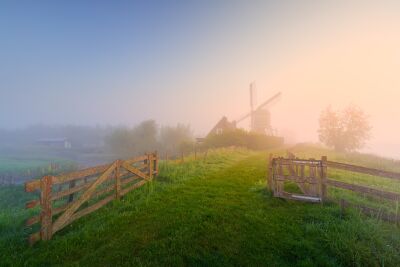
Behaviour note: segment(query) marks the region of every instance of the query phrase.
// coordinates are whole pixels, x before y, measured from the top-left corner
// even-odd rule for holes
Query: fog
[[[200,1],[196,3],[165,4],[125,3],[113,4],[99,3],[18,3],[0,2],[0,129],[18,129],[37,124],[102,126],[135,125],[147,119],[154,119],[161,125],[190,124],[196,136],[204,136],[223,115],[233,121],[249,111],[249,83],[255,81],[259,104],[277,92],[282,92],[282,99],[270,107],[273,128],[289,142],[318,142],[318,118],[321,111],[328,106],[339,109],[351,104],[357,105],[370,116],[372,135],[364,151],[400,159],[400,128],[398,124],[400,89],[400,6],[398,2],[338,1],[281,1],[277,2],[259,1]],[[249,122],[244,122],[239,126],[248,127]]]

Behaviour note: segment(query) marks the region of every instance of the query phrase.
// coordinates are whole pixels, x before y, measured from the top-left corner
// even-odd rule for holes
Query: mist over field
[[[372,127],[371,138],[368,142],[365,151],[398,158],[400,129],[396,124],[396,116],[400,111],[397,101],[400,96],[400,76],[397,71],[400,63],[399,5],[398,1],[321,1],[285,1],[280,3],[267,1],[233,1],[229,5],[223,1],[214,1],[161,4],[138,2],[121,2],[115,5],[100,1],[94,5],[87,3],[48,3],[44,5],[33,3],[18,4],[12,1],[3,1],[0,10],[0,30],[2,37],[0,44],[0,129],[15,129],[40,124],[49,125],[114,126],[123,125],[132,126],[148,119],[154,119],[161,125],[190,124],[196,137],[204,137],[223,115],[235,121],[249,110],[248,90],[250,82],[255,82],[259,104],[280,90],[283,94],[282,99],[270,108],[272,127],[289,142],[318,142],[318,118],[321,111],[329,105],[338,109],[351,104],[357,105],[369,115]],[[242,122],[239,126],[249,128],[249,122]]]

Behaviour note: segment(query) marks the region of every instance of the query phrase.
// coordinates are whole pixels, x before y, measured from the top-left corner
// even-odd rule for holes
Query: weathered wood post
[[[120,199],[121,195],[121,186],[120,169],[121,164],[122,166],[122,162],[121,160],[117,160],[115,170],[115,197],[118,201]]]
[[[149,172],[149,178],[152,179],[153,177],[153,163],[152,165],[153,159],[152,160],[153,156],[153,155],[154,154],[151,153],[147,154],[147,163],[148,167],[147,165]]]
[[[269,189],[269,190],[273,191],[273,183],[272,178],[273,180],[273,167],[272,169],[273,161],[272,163],[273,159],[273,156],[272,152],[269,156],[268,163],[267,163],[269,174],[268,172],[267,178],[267,182]]]
[[[321,159],[321,200],[324,201],[327,199],[327,158],[326,156],[322,156]]]
[[[41,193],[40,198],[41,210],[40,217],[41,227],[40,234],[41,240],[50,240],[52,236],[52,202],[51,198],[52,188],[52,183],[53,177],[51,176],[45,176],[41,179],[40,184]]]
[[[154,153],[154,165],[155,175],[157,176],[159,172],[159,158],[158,153],[156,150]]]
[[[280,179],[276,179],[275,177],[275,185],[276,191],[275,189],[274,196],[276,193],[276,196],[282,196],[283,190],[284,190],[283,169],[281,158],[278,158],[278,167],[277,171],[279,178]],[[275,168],[277,167],[275,166],[274,166]]]

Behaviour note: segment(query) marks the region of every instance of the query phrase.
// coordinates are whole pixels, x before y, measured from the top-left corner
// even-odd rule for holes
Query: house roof
[[[229,122],[226,116],[223,116],[218,122],[212,129],[209,133],[208,135],[215,133],[216,133],[217,129],[221,128],[225,130],[231,130],[236,129],[236,125],[235,121],[231,122]]]

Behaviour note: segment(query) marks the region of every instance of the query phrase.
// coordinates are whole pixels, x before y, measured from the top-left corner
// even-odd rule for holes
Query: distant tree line
[[[105,137],[105,143],[110,152],[124,158],[142,154],[151,151],[157,151],[162,154],[167,153],[172,157],[189,150],[188,148],[192,149],[194,145],[194,138],[193,133],[189,125],[179,124],[175,126],[161,126],[160,128],[154,120],[147,120],[134,127],[121,127],[114,129],[112,133]]]

